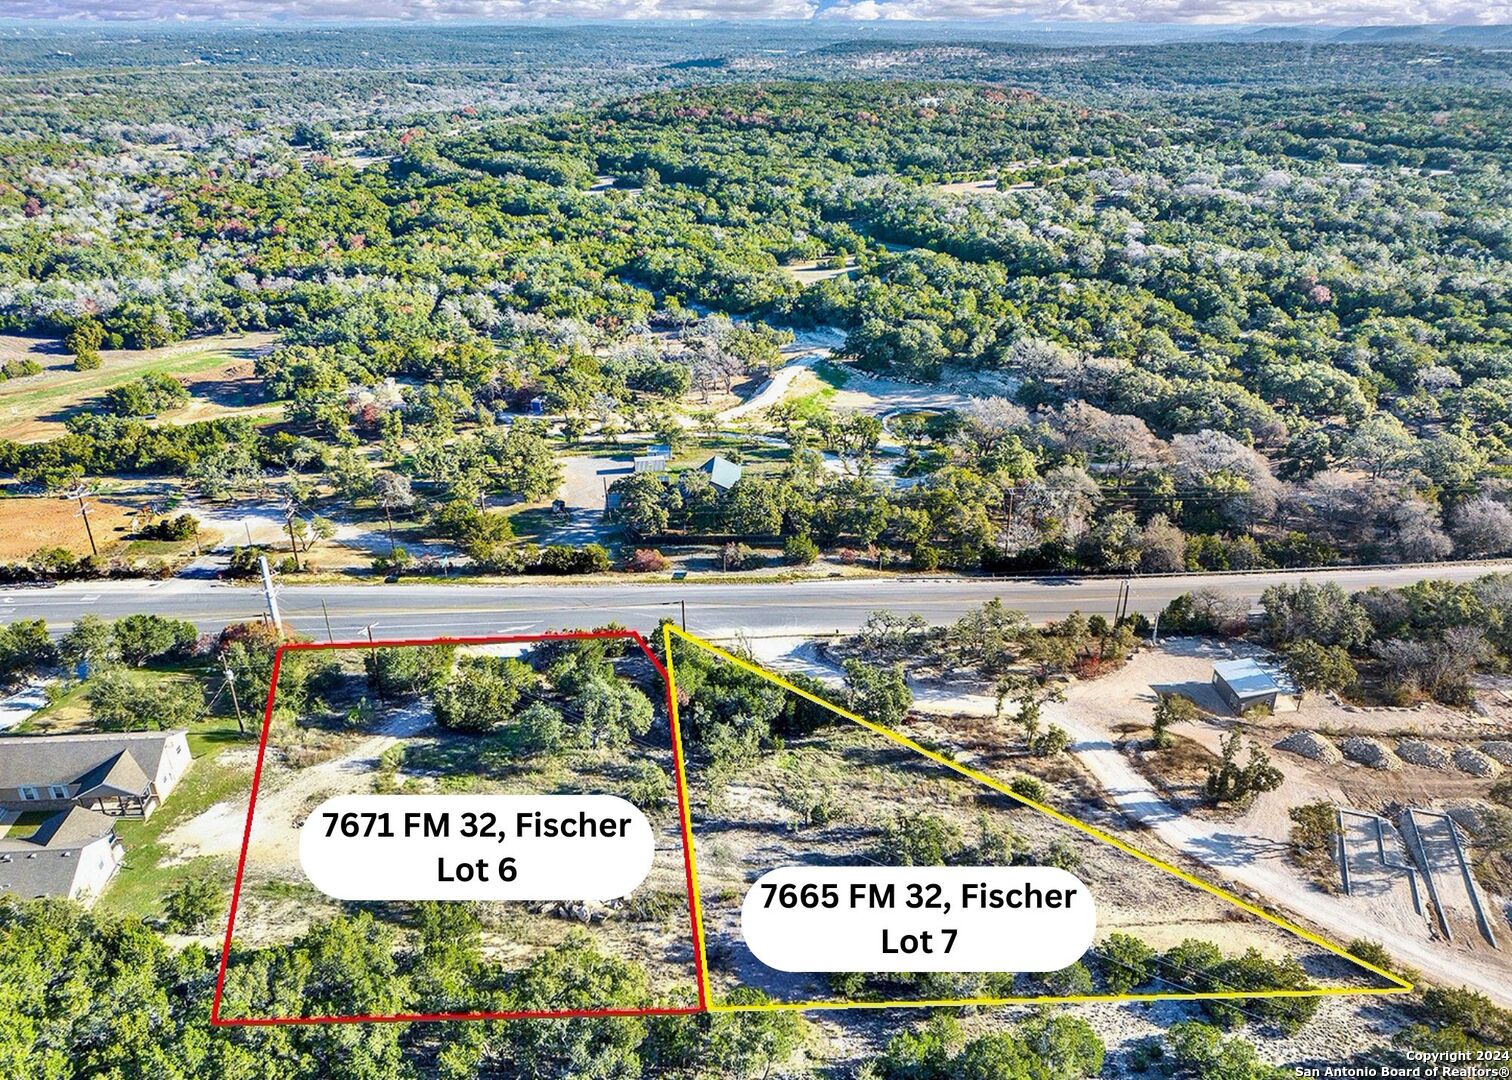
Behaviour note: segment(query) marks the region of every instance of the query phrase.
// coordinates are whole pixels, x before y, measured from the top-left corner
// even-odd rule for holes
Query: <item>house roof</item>
[[[1285,690],[1274,676],[1253,659],[1248,658],[1214,663],[1214,672],[1239,697],[1245,697],[1284,692]]]
[[[79,779],[80,789],[76,797],[94,796],[139,795],[148,789],[149,780],[135,759],[127,751],[123,750],[113,758],[102,763],[85,776]]]
[[[700,466],[700,471],[707,473],[710,477],[710,482],[715,486],[721,488],[729,488],[741,479],[742,467],[719,455],[715,455]]]
[[[70,784],[98,784],[105,780],[123,756],[135,765],[135,773],[124,767],[112,777],[114,781],[125,782],[140,774],[142,781],[129,793],[140,794],[149,778],[156,777],[164,754],[174,738],[185,735],[183,728],[167,731],[70,735],[29,735],[0,737],[0,790],[25,785]]]
[[[81,854],[88,846],[112,833],[113,821],[103,815],[77,806],[50,816],[29,838],[13,840],[0,836],[0,896],[9,893],[27,898],[46,895],[70,896],[83,863]]]

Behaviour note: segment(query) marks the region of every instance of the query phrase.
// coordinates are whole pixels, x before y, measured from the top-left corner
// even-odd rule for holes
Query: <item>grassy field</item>
[[[83,410],[110,388],[150,373],[168,374],[184,380],[195,400],[167,419],[171,422],[206,419],[215,414],[258,410],[246,408],[252,388],[250,363],[273,344],[276,336],[270,333],[248,333],[204,338],[146,351],[103,350],[101,368],[89,371],[76,371],[71,356],[56,349],[55,344],[10,337],[0,340],[0,355],[27,355],[45,365],[41,374],[0,382],[0,437],[23,442],[38,441],[64,434],[67,417]]]

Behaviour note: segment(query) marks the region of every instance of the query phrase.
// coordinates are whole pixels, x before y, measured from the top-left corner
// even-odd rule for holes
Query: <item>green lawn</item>
[[[827,360],[815,363],[814,370],[818,378],[832,388],[838,389],[843,388],[850,378],[850,373],[843,368]]]

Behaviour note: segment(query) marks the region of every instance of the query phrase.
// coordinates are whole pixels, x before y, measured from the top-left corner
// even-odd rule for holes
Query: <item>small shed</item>
[[[670,443],[655,443],[647,446],[645,455],[652,457],[658,456],[671,459],[672,453],[672,447]]]
[[[709,475],[711,485],[722,491],[728,490],[740,480],[742,473],[742,467],[716,454],[699,467],[701,471]]]
[[[633,458],[633,470],[634,474],[649,473],[662,473],[667,471],[670,459],[666,456],[650,454]]]
[[[1274,712],[1282,708],[1296,708],[1292,688],[1254,659],[1246,658],[1215,663],[1213,667],[1212,685],[1221,698],[1238,714],[1256,706],[1263,706]]]

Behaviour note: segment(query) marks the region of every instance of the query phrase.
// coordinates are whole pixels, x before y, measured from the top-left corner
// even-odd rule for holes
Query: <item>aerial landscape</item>
[[[1452,5],[1050,5],[864,0],[736,5],[424,4],[23,0],[0,23],[0,1078],[820,1078],[874,1080],[1512,1076],[1512,14]]]

